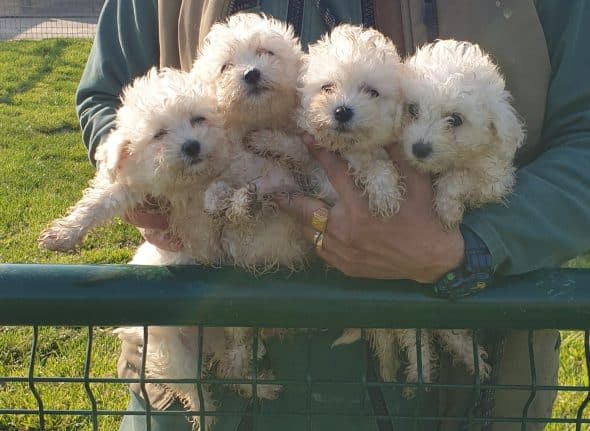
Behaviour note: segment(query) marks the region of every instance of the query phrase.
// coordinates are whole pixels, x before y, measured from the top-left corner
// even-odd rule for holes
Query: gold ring
[[[319,232],[325,232],[326,230],[328,219],[329,211],[326,207],[321,207],[313,211],[312,217],[311,224],[314,229]]]
[[[319,251],[323,249],[323,243],[324,233],[319,231],[314,234],[314,245],[317,251]]]

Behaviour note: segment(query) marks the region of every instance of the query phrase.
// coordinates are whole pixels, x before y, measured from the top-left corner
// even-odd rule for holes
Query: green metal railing
[[[36,401],[37,409],[7,409],[0,405],[0,415],[38,415],[40,430],[45,429],[45,418],[50,415],[73,415],[89,417],[93,431],[99,429],[99,416],[143,415],[150,416],[180,413],[172,411],[156,411],[147,406],[145,411],[99,409],[92,388],[94,384],[139,383],[145,392],[146,383],[161,382],[146,378],[144,373],[137,379],[119,379],[91,376],[91,358],[94,328],[100,326],[143,326],[145,339],[149,325],[200,326],[197,343],[203,344],[203,326],[242,326],[255,328],[253,350],[256,356],[259,328],[301,328],[307,336],[308,349],[319,328],[471,328],[474,346],[478,344],[479,328],[527,330],[530,368],[530,384],[498,384],[482,382],[477,372],[469,384],[425,383],[420,375],[416,384],[401,382],[383,382],[367,375],[367,367],[358,371],[360,378],[345,382],[314,378],[308,369],[304,378],[256,379],[256,360],[252,378],[247,380],[225,380],[212,377],[174,380],[174,382],[195,382],[201,392],[201,384],[217,385],[236,383],[259,384],[299,385],[306,388],[306,406],[302,410],[274,413],[288,421],[295,417],[306,418],[307,429],[312,430],[312,417],[329,414],[311,409],[311,390],[314,385],[336,385],[360,387],[364,397],[374,388],[402,388],[412,386],[417,389],[416,405],[426,391],[449,389],[469,390],[478,395],[482,391],[526,391],[530,394],[520,417],[468,417],[467,424],[516,423],[525,431],[527,424],[542,423],[571,424],[579,431],[590,425],[590,418],[583,413],[590,402],[590,386],[548,386],[537,383],[533,347],[534,331],[542,329],[584,330],[586,374],[590,366],[589,328],[590,324],[590,270],[548,270],[517,277],[501,278],[481,294],[453,302],[437,297],[429,286],[405,281],[399,282],[349,279],[336,272],[319,269],[291,275],[277,273],[255,278],[237,270],[190,267],[151,267],[120,265],[87,266],[49,265],[0,265],[0,325],[34,327],[28,376],[17,377],[0,376],[0,385],[11,383],[27,384]],[[35,356],[38,348],[39,326],[86,326],[88,333],[83,375],[79,377],[39,376],[35,371]],[[577,409],[576,417],[548,418],[529,417],[529,409],[538,393],[552,390],[585,394]],[[46,383],[83,383],[90,408],[74,410],[46,409],[37,385]],[[379,429],[404,430],[419,429],[419,422],[462,421],[464,417],[420,416],[417,406],[411,414],[374,411],[369,416],[380,423],[392,424]],[[251,408],[238,414],[251,416],[254,430],[257,418],[265,415],[255,396]],[[221,410],[188,412],[196,416],[235,414]],[[333,414],[353,417],[367,413],[348,411]],[[420,331],[417,331],[418,359],[420,364]],[[200,369],[203,358],[197,358]]]

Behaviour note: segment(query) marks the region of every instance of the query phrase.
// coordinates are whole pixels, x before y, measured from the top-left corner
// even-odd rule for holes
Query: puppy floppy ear
[[[495,134],[499,142],[501,147],[505,152],[507,156],[513,157],[517,149],[523,145],[526,136],[524,124],[517,112],[511,104],[511,95],[506,91],[504,91],[501,98],[492,103],[491,108],[491,123],[490,127]]]
[[[111,180],[114,180],[130,154],[129,147],[131,142],[123,136],[123,134],[113,130],[107,137],[98,147],[95,154],[95,158],[99,170],[104,170],[108,175]]]

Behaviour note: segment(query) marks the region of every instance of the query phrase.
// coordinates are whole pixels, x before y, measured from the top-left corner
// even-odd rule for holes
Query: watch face
[[[475,272],[471,273],[460,269],[449,272],[438,281],[434,286],[434,290],[437,295],[451,299],[451,300],[469,296],[479,293],[487,287],[491,278],[490,274],[486,272]]]

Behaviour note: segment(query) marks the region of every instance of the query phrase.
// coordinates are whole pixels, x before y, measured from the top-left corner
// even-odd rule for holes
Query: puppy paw
[[[462,220],[465,207],[462,201],[455,199],[442,196],[437,196],[435,202],[435,209],[445,229],[450,230],[454,229],[459,223]]]
[[[333,348],[338,346],[343,345],[351,344],[361,339],[361,330],[357,328],[348,328],[343,331],[342,335],[333,342],[331,346]]]
[[[412,387],[407,387],[402,390],[402,395],[405,399],[409,400],[413,399],[416,395],[416,388]]]
[[[373,195],[369,192],[369,208],[372,214],[377,217],[390,217],[399,211],[402,198],[402,192],[396,188],[388,191],[380,195]]]
[[[258,398],[268,400],[273,400],[278,398],[283,388],[279,385],[269,384],[256,384],[256,393]],[[238,386],[238,391],[240,395],[246,398],[250,398],[253,396],[253,392],[254,384],[243,384]],[[273,380],[275,375],[269,370],[259,371],[257,378],[259,380]]]
[[[259,156],[264,157],[270,156],[271,150],[276,145],[272,145],[273,135],[273,131],[266,129],[258,130],[251,131],[244,136],[243,140],[244,148],[248,151]]]
[[[221,218],[229,208],[232,194],[234,190],[226,183],[222,181],[218,181],[214,183],[206,190],[204,198],[204,209],[205,213],[214,218]]]
[[[73,250],[81,243],[81,237],[70,230],[66,230],[59,227],[50,227],[41,233],[37,240],[40,247],[50,250],[55,251],[65,252]]]
[[[246,219],[250,219],[262,209],[262,201],[258,199],[257,187],[254,183],[250,183],[245,186],[235,191],[231,199],[231,203],[226,215],[230,221],[237,222]]]
[[[491,365],[487,361],[488,356],[486,351],[483,347],[479,346],[479,352],[478,350],[479,358],[478,362],[479,374],[480,380],[485,382],[489,379],[492,369]],[[475,371],[475,365],[473,362],[468,368],[473,375]]]
[[[265,158],[277,161],[285,166],[294,172],[303,172],[303,164],[309,161],[308,155],[300,138],[295,135],[289,135],[283,132],[269,129],[262,129],[248,133],[244,139],[244,145],[247,151]]]
[[[490,377],[492,371],[492,367],[487,361],[482,359],[479,363],[479,369],[480,379],[483,381],[488,381]]]
[[[370,212],[374,215],[380,217],[389,217],[398,212],[403,198],[404,189],[399,180],[399,174],[392,162],[378,161],[365,177],[359,180],[368,196]]]

